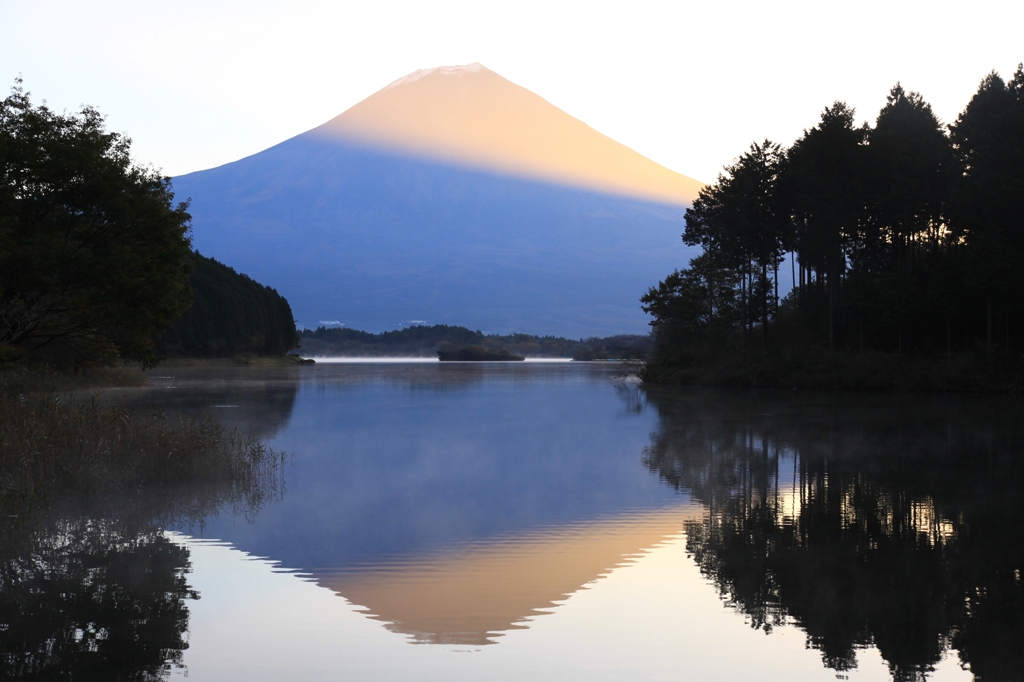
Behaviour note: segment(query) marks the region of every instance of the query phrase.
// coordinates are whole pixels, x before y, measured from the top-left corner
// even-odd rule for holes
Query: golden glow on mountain
[[[533,93],[478,64],[419,70],[394,82],[315,130],[318,134],[495,172],[680,205],[692,203],[703,184],[662,166],[602,134]]]
[[[338,593],[352,603],[369,609],[369,616],[385,622],[388,630],[413,636],[417,642],[471,645],[489,645],[504,631],[525,627],[524,619],[542,614],[561,600],[625,562],[681,532],[685,520],[700,518],[700,507],[685,505],[541,531],[377,567],[341,572],[314,568],[310,572],[317,583]]]

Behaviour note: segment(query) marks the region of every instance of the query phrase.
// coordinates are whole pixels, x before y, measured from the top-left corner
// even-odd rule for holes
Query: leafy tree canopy
[[[119,357],[154,362],[156,336],[189,305],[190,238],[187,202],[174,206],[169,178],[130,159],[130,139],[107,130],[103,116],[93,107],[84,106],[76,113],[57,113],[44,105],[34,105],[18,79],[7,98],[0,102],[0,345],[64,363],[108,363]]]

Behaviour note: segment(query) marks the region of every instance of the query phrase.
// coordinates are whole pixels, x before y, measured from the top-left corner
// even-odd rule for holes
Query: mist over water
[[[154,677],[188,673],[189,679],[679,679],[930,679],[1016,679],[1024,638],[1022,500],[1024,433],[1020,402],[1003,398],[766,393],[644,388],[615,379],[621,369],[605,363],[528,364],[362,363],[267,369],[157,369],[150,390],[121,392],[133,405],[177,412],[213,410],[227,425],[255,431],[292,456],[281,493],[252,514],[224,509],[191,522],[142,524],[135,542],[124,522],[70,511],[3,556],[0,611],[0,643],[9,663],[30,660],[48,642],[67,635],[88,645],[52,649],[51,665],[84,670],[97,650],[116,668]],[[110,648],[129,627],[87,608],[51,612],[43,630],[25,638],[24,614],[37,613],[87,565],[131,588],[139,609],[156,609],[160,599],[177,615],[153,632],[144,657],[131,657],[132,647]],[[19,591],[16,567],[33,557],[48,568],[36,592]],[[90,634],[90,617],[106,634]]]

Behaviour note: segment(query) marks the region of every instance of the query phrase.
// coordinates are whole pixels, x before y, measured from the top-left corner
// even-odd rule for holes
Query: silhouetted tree
[[[58,114],[44,105],[34,106],[18,80],[7,99],[0,101],[0,344],[75,362],[108,362],[120,356],[150,362],[155,359],[155,341],[160,332],[187,307],[190,240],[187,204],[174,205],[169,179],[130,160],[130,139],[107,131],[103,117],[93,108],[83,107],[78,114]]]
[[[1013,79],[1007,84],[995,72],[986,76],[968,105],[951,128],[955,165],[950,202],[950,226],[956,239],[964,242],[968,285],[982,300],[986,311],[984,337],[989,350],[993,342],[993,307],[1001,305],[1007,324],[1022,313],[1020,292],[1024,279],[1024,67],[1019,66]]]
[[[158,348],[164,354],[176,356],[205,357],[229,356],[242,353],[280,357],[296,346],[299,340],[290,306],[285,298],[272,288],[261,284],[223,264],[195,253],[193,259],[195,267],[189,278],[193,299],[192,306],[170,325],[160,338]]]
[[[766,140],[755,144],[721,175],[715,184],[702,188],[692,208],[687,210],[683,241],[690,246],[701,246],[712,258],[716,267],[732,268],[738,272],[744,329],[748,334],[756,322],[760,320],[764,346],[768,343],[769,320],[774,318],[778,303],[778,268],[789,243],[789,221],[778,195],[778,180],[784,159],[780,146]],[[708,272],[709,262],[701,266],[704,273]]]
[[[663,342],[670,345],[705,348],[712,345],[730,342],[730,336],[739,328],[742,316],[739,287],[741,276],[735,269],[724,267],[715,261],[715,252],[711,251],[692,259],[689,267],[670,275],[641,298],[643,310],[654,318],[654,325]]]
[[[854,126],[855,110],[843,102],[837,102],[823,111],[819,124],[802,135],[788,151],[787,173],[791,175],[788,183],[792,188],[793,214],[797,231],[797,246],[801,268],[813,273],[818,290],[824,285],[828,314],[827,321],[829,348],[834,349],[836,345],[835,309],[842,279],[846,272],[848,253],[864,213],[864,200],[862,184],[867,128]]]
[[[786,151],[770,142],[754,145],[701,193],[686,214],[685,243],[702,247],[706,261],[674,274],[646,294],[640,303],[653,315],[659,343],[645,376],[734,382],[749,374],[751,382],[767,366],[767,374],[795,379],[802,371],[800,358],[784,357],[779,347],[828,348],[829,355],[811,353],[820,360],[817,377],[852,377],[835,368],[856,364],[831,351],[946,353],[948,370],[953,373],[952,351],[971,351],[980,338],[991,356],[999,330],[1006,353],[1003,365],[967,355],[957,385],[1019,385],[1024,356],[1011,353],[1011,339],[1024,313],[1024,130],[1024,69],[1021,65],[1009,83],[990,73],[954,125],[944,126],[921,95],[894,85],[873,127],[855,124],[855,111],[841,100],[824,110],[817,125],[805,131]],[[731,340],[719,335],[718,352],[704,355],[701,365],[719,367],[722,372],[693,372],[693,357],[679,350],[681,337],[674,330],[689,329],[688,338],[710,318],[701,312],[717,307],[709,297],[720,296],[710,282],[736,282],[740,322]],[[777,266],[789,251],[801,265],[791,293],[780,303],[770,290],[778,283]],[[745,342],[759,326],[766,346],[772,324],[787,342],[768,353],[758,353]],[[858,362],[891,363],[878,356]],[[909,360],[891,365],[902,370]],[[932,385],[946,387],[941,378]]]

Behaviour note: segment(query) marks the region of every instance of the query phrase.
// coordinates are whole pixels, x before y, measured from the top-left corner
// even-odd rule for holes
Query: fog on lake
[[[7,679],[156,679],[182,676],[202,680],[718,679],[813,680],[1019,679],[1024,666],[1023,405],[1008,397],[799,393],[641,387],[611,363],[389,363],[264,368],[159,368],[150,371],[152,387],[106,392],[140,409],[185,413],[212,411],[226,426],[252,432],[290,456],[281,480],[260,482],[261,490],[184,489],[62,504],[32,522],[5,528],[0,556],[0,677]]]

